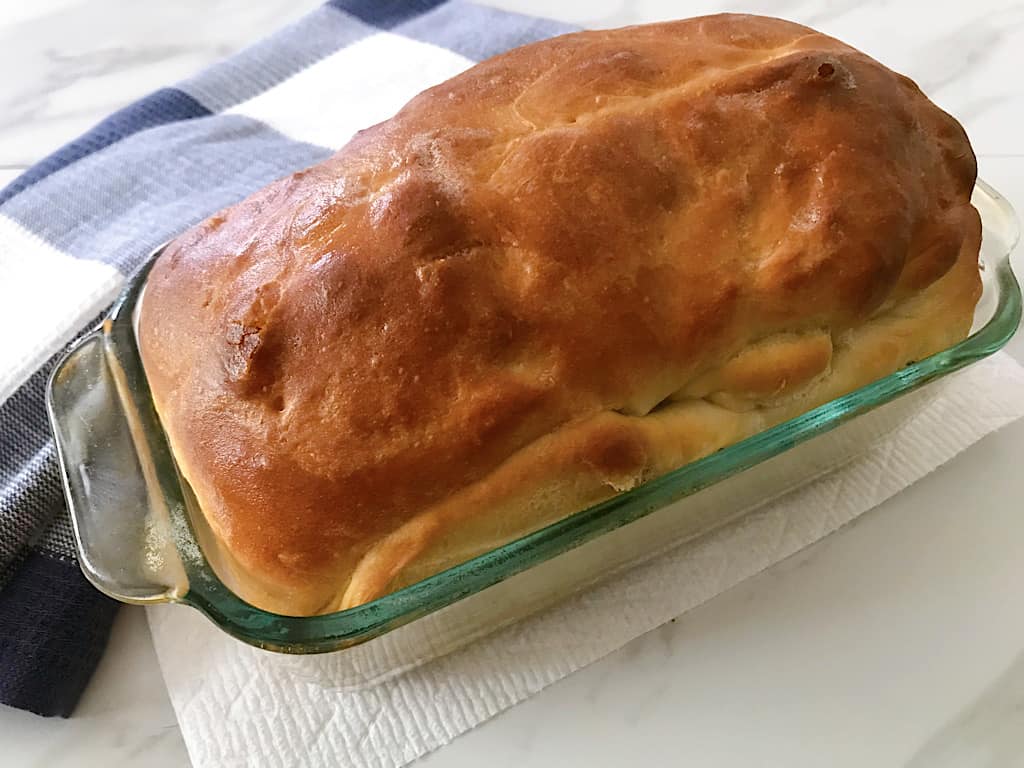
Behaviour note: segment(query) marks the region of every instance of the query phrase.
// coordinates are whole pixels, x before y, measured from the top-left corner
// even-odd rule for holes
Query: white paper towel
[[[222,633],[197,612],[173,606],[150,607],[148,614],[157,653],[190,756],[197,768],[239,766],[402,766],[556,681],[823,537],[927,474],[988,433],[1024,415],[1024,370],[1002,353],[932,386],[937,396],[874,449],[836,471],[763,506],[739,522],[661,556],[538,615],[398,677],[360,691],[345,691],[313,683],[319,665],[329,669],[324,657],[305,657],[298,675],[293,660],[248,647]]]

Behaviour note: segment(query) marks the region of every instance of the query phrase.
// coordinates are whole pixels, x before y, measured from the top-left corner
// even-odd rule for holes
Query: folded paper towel
[[[807,546],[908,486],[987,434],[1024,415],[1024,370],[1003,353],[930,386],[934,397],[869,452],[833,472],[766,504],[737,522],[661,556],[538,615],[402,675],[358,691],[337,689],[331,681],[338,656],[286,658],[245,646],[219,631],[197,612],[167,605],[148,610],[158,656],[191,758],[197,767],[247,765],[400,766],[409,762],[639,636]]]

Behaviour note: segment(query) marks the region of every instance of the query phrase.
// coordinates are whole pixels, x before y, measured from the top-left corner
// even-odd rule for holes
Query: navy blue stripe
[[[391,29],[405,21],[427,12],[445,3],[448,0],[329,0],[327,5],[342,11],[364,22],[380,29]]]
[[[32,167],[0,191],[0,205],[41,180],[77,161],[144,129],[173,122],[210,115],[210,111],[189,95],[175,88],[163,88],[116,112],[95,126],[82,136],[67,144]]]
[[[56,558],[30,551],[0,595],[0,703],[30,711],[43,716],[71,716],[105,648],[118,604],[98,591],[87,582],[75,561]]]

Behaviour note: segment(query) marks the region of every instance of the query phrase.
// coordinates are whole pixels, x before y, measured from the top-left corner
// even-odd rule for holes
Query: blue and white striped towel
[[[333,0],[289,27],[174,87],[163,88],[120,111],[42,161],[0,192],[0,473],[0,702],[46,715],[69,716],[102,653],[116,605],[87,584],[78,569],[44,408],[44,383],[56,357],[81,332],[92,326],[127,278],[152,249],[203,218],[281,176],[325,159],[360,129],[387,118],[416,93],[508,48],[569,31],[565,25],[448,0]]]

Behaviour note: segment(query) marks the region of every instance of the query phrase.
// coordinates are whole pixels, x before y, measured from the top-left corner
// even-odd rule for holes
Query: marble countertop
[[[432,767],[579,764],[616,767],[634,761],[724,766],[1022,766],[1024,760],[1024,474],[1019,471],[1024,422],[983,439],[952,462],[832,536],[539,694],[425,759]],[[314,0],[185,0],[161,5],[124,0],[37,0],[30,4],[5,3],[0,14],[0,139],[0,184],[121,105],[218,59],[319,4]],[[914,78],[933,99],[962,120],[978,153],[981,175],[1024,208],[1024,82],[1021,78],[1024,7],[1017,0],[921,3],[892,0],[760,0],[733,2],[495,0],[489,4],[592,26],[609,26],[724,10],[740,10],[784,16],[832,33]],[[117,620],[108,652],[76,715],[68,720],[48,720],[0,707],[1,763],[22,766],[183,766],[188,761],[140,609],[124,608]],[[1024,335],[1011,342],[1010,353],[1024,363]],[[1018,274],[1024,274],[1024,257],[1017,253]]]

